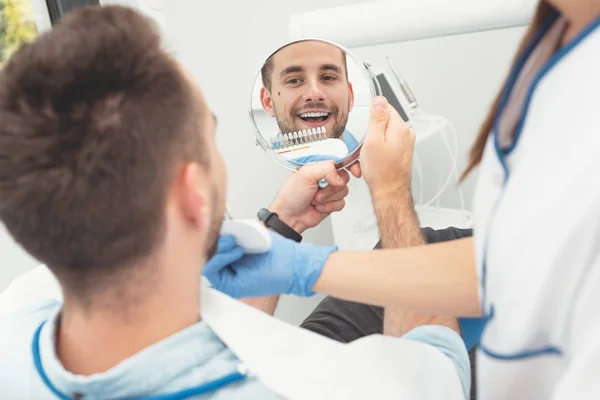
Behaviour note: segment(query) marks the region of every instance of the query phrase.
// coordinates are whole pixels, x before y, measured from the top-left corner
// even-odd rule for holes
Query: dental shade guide
[[[313,155],[321,155],[340,159],[346,157],[348,153],[348,149],[343,140],[326,137],[326,127],[320,127],[282,134],[280,133],[269,139],[270,148],[277,154],[288,160],[296,159]]]
[[[282,134],[278,134],[270,139],[271,148],[274,150],[291,148],[297,146],[319,142],[326,141],[329,139],[325,134],[326,130],[325,127],[314,128]]]
[[[280,133],[269,139],[271,149],[288,160],[313,155],[323,155],[341,158],[345,157],[348,153],[348,149],[346,145],[342,140],[329,138],[326,134],[326,127],[313,128],[282,134]],[[325,179],[321,179],[319,182],[319,188],[326,188],[328,184]]]

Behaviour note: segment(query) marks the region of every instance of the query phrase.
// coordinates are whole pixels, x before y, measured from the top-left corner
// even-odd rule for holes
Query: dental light
[[[350,48],[462,34],[522,26],[527,25],[533,14],[538,0],[382,0],[307,12],[294,15],[289,20],[289,31],[294,40],[306,37],[320,37],[340,43]]]

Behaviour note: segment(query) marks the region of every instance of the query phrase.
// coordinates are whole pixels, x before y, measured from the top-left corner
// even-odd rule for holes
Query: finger
[[[205,273],[203,270],[203,274],[207,279],[210,283],[214,289],[231,296],[232,298],[235,291],[231,284],[235,280],[236,272],[231,266],[227,266],[222,269],[218,271],[211,273]]]
[[[219,270],[211,271],[206,272],[206,267],[202,272],[203,276],[207,278],[211,285],[221,291],[224,289],[224,284],[235,276],[235,272],[229,265]]]
[[[328,188],[320,189],[315,195],[312,204],[321,204],[331,200],[341,192],[343,191],[347,191],[347,185],[350,179],[348,172],[344,170],[340,170],[336,172],[342,180],[342,185],[328,185]]]
[[[414,132],[406,123],[401,117],[394,107],[389,104],[389,120],[386,135],[386,140],[393,142],[403,141],[404,137],[408,135],[412,138],[414,138]]]
[[[314,205],[323,204],[332,200],[337,200],[345,197],[349,194],[349,189],[347,185],[339,187],[329,186],[324,189],[320,189],[315,195],[311,203]]]
[[[329,185],[340,186],[344,184],[342,180],[338,175],[333,161],[324,161],[322,162],[317,162],[308,164],[300,168],[297,172],[305,181],[316,186],[321,179],[326,179]]]
[[[345,200],[341,199],[343,200],[339,200],[326,203],[321,205],[315,206],[316,210],[322,213],[329,213],[341,211],[344,208],[345,204]]]
[[[331,186],[338,187],[342,187],[346,185],[349,179],[349,178],[342,174],[333,166],[333,169],[329,170],[326,174],[324,178],[328,183]],[[348,178],[348,180],[345,179]]]
[[[360,178],[362,175],[361,167],[360,166],[360,162],[356,162],[349,166],[349,169],[353,176],[357,177],[355,178]]]
[[[342,178],[344,186],[348,184],[350,180],[350,178],[349,174],[346,170],[342,169],[337,171],[338,175]]]
[[[382,141],[385,140],[385,133],[389,119],[389,109],[387,99],[382,96],[376,96],[372,102],[367,139]]]
[[[232,249],[236,246],[236,240],[234,236],[232,235],[222,235],[218,240],[217,253],[222,252],[226,252]]]
[[[333,201],[344,199],[349,193],[349,187],[345,186],[334,191],[332,191],[325,193],[325,189],[323,189],[323,193],[318,193],[313,200],[311,204],[315,206],[324,204]]]
[[[240,247],[236,247],[226,252],[218,253],[209,260],[205,265],[203,273],[213,273],[219,271],[235,262],[240,260],[244,255],[244,250]]]

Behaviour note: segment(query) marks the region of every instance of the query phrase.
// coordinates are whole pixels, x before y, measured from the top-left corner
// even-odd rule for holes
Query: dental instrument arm
[[[346,300],[385,307],[396,307],[411,311],[429,314],[471,317],[478,317],[482,315],[479,301],[473,238],[466,238],[449,242],[399,249],[384,249],[376,251],[352,251],[332,253],[328,258],[320,276],[313,287],[314,291]]]

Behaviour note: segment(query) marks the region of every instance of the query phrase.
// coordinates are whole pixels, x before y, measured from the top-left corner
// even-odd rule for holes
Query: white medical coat
[[[536,77],[523,111],[522,124],[516,131],[513,146],[502,150],[492,134],[484,153],[474,202],[476,250],[482,307],[489,320],[482,338],[478,355],[478,390],[480,399],[540,399],[571,400],[600,399],[600,18],[574,41],[557,52]]]

